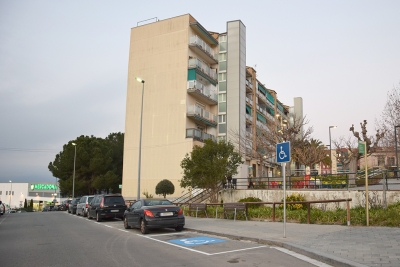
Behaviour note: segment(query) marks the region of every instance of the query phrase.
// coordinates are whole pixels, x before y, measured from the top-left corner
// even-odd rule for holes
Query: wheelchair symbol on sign
[[[181,239],[180,241],[184,243],[184,244],[191,245],[197,245],[210,243],[216,241],[214,240],[195,240]]]
[[[279,155],[279,159],[283,160],[284,159],[288,156],[286,154],[283,150],[283,148],[281,145],[280,148],[281,152],[280,150],[278,157]]]

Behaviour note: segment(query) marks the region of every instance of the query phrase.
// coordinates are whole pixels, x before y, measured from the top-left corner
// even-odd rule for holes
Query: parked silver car
[[[95,196],[91,195],[85,195],[87,196],[82,196],[80,200],[78,205],[77,206],[76,215],[82,215],[84,217],[88,216],[87,215],[87,209],[89,204],[93,198]]]

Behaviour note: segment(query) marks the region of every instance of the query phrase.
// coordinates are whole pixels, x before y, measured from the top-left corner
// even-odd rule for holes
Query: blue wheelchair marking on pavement
[[[177,239],[171,240],[169,240],[167,241],[178,245],[189,247],[201,245],[212,244],[217,243],[226,242],[226,240],[201,236],[197,236],[199,237],[187,238]]]

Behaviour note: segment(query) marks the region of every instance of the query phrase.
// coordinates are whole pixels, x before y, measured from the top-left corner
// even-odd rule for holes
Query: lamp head
[[[329,126],[329,128],[337,128],[337,126]]]
[[[76,143],[72,143],[73,146],[76,146]]]
[[[145,83],[145,81],[138,77],[136,77],[136,80],[141,83]]]

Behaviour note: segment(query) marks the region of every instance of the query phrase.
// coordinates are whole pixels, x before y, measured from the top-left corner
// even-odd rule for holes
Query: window
[[[8,191],[6,191],[6,195],[8,195]]]
[[[222,53],[220,54],[219,55],[219,61],[221,62],[222,61],[226,61],[227,53]]]
[[[226,133],[227,129],[227,127],[226,123],[222,123],[224,124],[219,124],[218,126],[218,130],[219,134],[221,134]]]
[[[227,36],[225,35],[220,35],[219,38],[219,42],[226,42],[227,40]]]
[[[226,102],[222,102],[220,103],[219,103],[218,107],[218,111],[221,113],[226,112]]]
[[[226,81],[222,81],[224,82],[219,82],[218,86],[219,92],[226,92],[227,84],[226,86]]]
[[[219,81],[226,81],[226,73],[219,73]]]
[[[218,141],[226,141],[226,136],[218,136]]]
[[[226,102],[226,93],[221,93],[223,94],[219,94],[218,97],[218,102]]]
[[[227,69],[227,62],[225,61],[221,62],[219,64],[219,71],[226,71]]]
[[[226,123],[226,115],[220,115],[218,116],[219,120],[218,122],[221,123]]]

